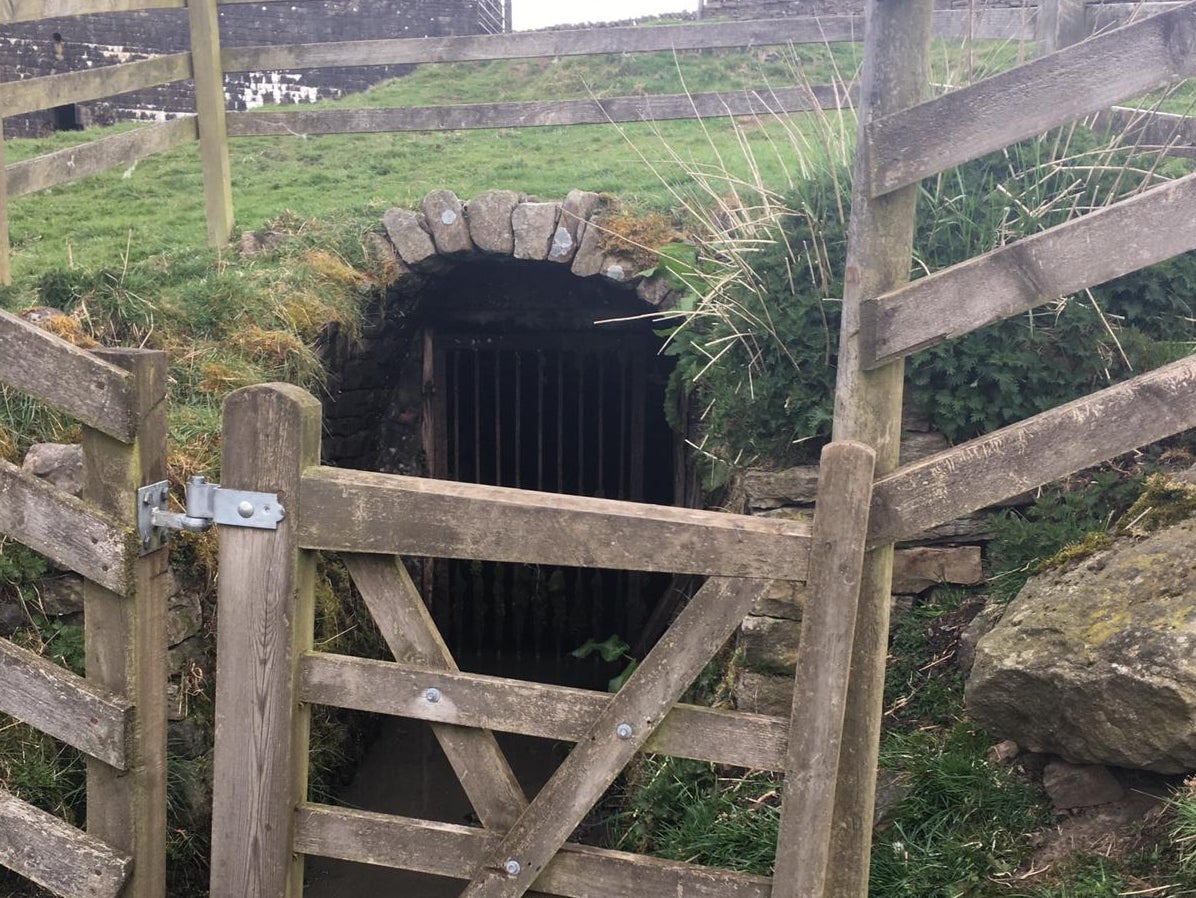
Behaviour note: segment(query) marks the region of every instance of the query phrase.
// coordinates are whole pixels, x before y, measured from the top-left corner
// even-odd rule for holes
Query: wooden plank
[[[131,380],[126,372],[101,360],[94,354],[81,349],[0,309],[0,381],[18,390],[55,407],[89,426],[127,442],[133,439],[135,423],[132,415]]]
[[[139,61],[0,84],[0,105],[6,116],[23,114],[70,103],[80,103],[185,79],[191,76],[190,53],[178,53]]]
[[[225,72],[369,65],[390,65],[531,58],[552,58],[581,55],[781,45],[791,43],[818,43],[858,39],[862,27],[858,16],[829,16],[816,19],[806,17],[660,26],[635,26],[508,33],[504,34],[315,43],[295,45],[224,48],[222,59]]]
[[[881,365],[1028,310],[1049,301],[1107,281],[1196,248],[1196,177],[1195,173],[1157,186],[1150,190],[918,280],[878,298],[864,300],[863,320],[866,365]]]
[[[768,588],[766,581],[710,579],[699,590],[624,685],[593,722],[589,730],[498,844],[491,848],[461,894],[462,898],[518,898],[526,892],[630,759],[642,747],[663,718]]]
[[[905,467],[876,482],[869,535],[872,544],[889,541],[995,503],[1129,451],[1196,426],[1196,356],[1191,356]]]
[[[876,452],[859,442],[830,443],[822,452],[812,541],[811,564],[796,666],[783,799],[772,898],[805,898],[824,895],[849,680],[849,672],[860,591]]]
[[[847,92],[833,86],[817,86],[813,88],[784,88],[685,95],[632,96],[618,98],[392,108],[340,109],[288,112],[245,112],[228,114],[229,134],[233,137],[514,128],[711,118],[746,115],[766,116],[851,105]]]
[[[216,0],[188,0],[192,63],[200,143],[200,154],[204,180],[206,217],[210,244],[219,247],[228,243],[233,224],[233,208],[231,194],[231,175],[225,107],[223,71],[221,67],[220,36]]]
[[[447,671],[456,671],[457,667],[410,576],[400,560],[389,556],[347,555],[344,559],[352,577],[394,657],[399,660]],[[527,805],[527,799],[491,732],[485,729],[463,729],[450,723],[433,725],[433,731],[482,824],[488,828],[506,831]]]
[[[866,174],[871,196],[879,196],[1009,144],[1102,109],[1133,96],[1168,85],[1196,73],[1196,45],[1187,38],[1196,28],[1196,4],[1190,4],[1118,29],[917,106],[870,121],[861,145],[867,144],[870,166]]]
[[[1076,43],[1084,39],[1088,34],[1086,18],[1086,0],[1039,0],[1036,13],[1035,54],[1040,57]]]
[[[117,591],[124,590],[129,581],[128,563],[129,549],[128,531],[115,519],[96,511],[94,507],[7,462],[0,460],[0,532],[47,556],[57,564]]]
[[[79,146],[66,148],[14,164],[5,168],[7,189],[10,197],[18,197],[74,181],[116,167],[129,165],[134,162],[175,148],[197,139],[198,133],[196,121],[193,117],[185,117],[105,138]]]
[[[6,286],[11,285],[12,279],[10,249],[10,231],[9,224],[7,179],[0,176],[0,286]],[[3,127],[3,119],[0,115],[0,172],[5,172],[5,155]]]
[[[150,9],[181,8],[185,7],[185,0],[6,0],[0,7],[0,24],[6,24],[88,14],[98,14]]]
[[[294,691],[299,655],[311,647],[314,618],[314,562],[311,553],[300,551],[295,532],[306,507],[314,508],[310,516],[324,513],[318,506],[307,506],[298,486],[302,469],[318,462],[321,430],[321,404],[307,392],[291,385],[273,384],[246,387],[229,395],[224,406],[222,485],[227,488],[279,493],[287,514],[277,531],[228,527],[220,528],[219,606],[210,895],[214,898],[302,895],[302,857],[291,854],[293,807],[306,797],[309,709],[297,701]]]
[[[132,726],[132,705],[122,697],[116,696],[35,653],[0,638],[0,712],[16,718],[120,770],[127,770]]]
[[[306,803],[296,811],[296,850],[311,854],[462,879],[469,876],[493,849],[499,837],[483,829]],[[770,879],[576,844],[569,844],[550,862],[535,883],[538,892],[575,898],[622,898],[636,894],[682,896],[686,898],[769,898]]]
[[[857,152],[853,178],[853,195],[840,334],[833,440],[857,440],[877,450],[876,472],[883,475],[897,466],[900,451],[904,365],[900,362],[865,371],[860,328],[863,299],[891,291],[909,279],[918,187],[912,186],[875,199],[868,195],[869,145],[865,135],[876,119],[909,108],[924,98],[930,79],[929,67],[932,0],[868,0],[860,108],[857,115]],[[832,828],[833,837],[827,869],[827,895],[858,896],[867,895],[888,639],[893,548],[887,543],[866,554],[854,637],[850,680]]]
[[[1180,7],[1186,0],[1175,0],[1175,2],[1136,2],[1129,0],[1129,2],[1104,2],[1089,4],[1086,9],[1086,30],[1088,34],[1097,34],[1123,25],[1132,20],[1137,20]]]
[[[17,798],[0,788],[0,864],[45,888],[67,898],[115,898],[120,895],[133,865],[132,858],[89,836],[58,818]]]
[[[309,549],[534,563],[556,565],[804,580],[807,563],[809,525],[797,522],[444,481],[320,467],[306,471],[302,479],[302,502],[322,513],[303,517],[298,524],[300,544]]]
[[[322,653],[308,653],[300,666],[300,699],[307,702],[475,728],[483,728],[578,743],[612,699],[610,694],[580,689]],[[678,704],[672,708],[642,750],[646,751],[755,769],[780,771],[784,768],[788,722],[781,718]],[[432,704],[426,700],[426,689],[435,688],[447,699]]]
[[[125,898],[162,898],[165,894],[166,828],[166,709],[163,690],[167,680],[165,615],[171,578],[165,549],[132,559],[129,586],[122,594],[87,580],[84,586],[85,662],[88,680],[129,700],[135,707],[135,727],[127,774],[89,757],[87,764],[87,832],[136,859],[130,882],[122,893]],[[104,360],[129,372],[133,380],[132,407],[136,438],[130,445],[91,428],[84,428],[84,498],[122,521],[130,532],[137,522],[137,487],[166,479],[166,415],[167,359],[165,352],[117,349],[96,351]],[[136,545],[131,537],[125,545]]]

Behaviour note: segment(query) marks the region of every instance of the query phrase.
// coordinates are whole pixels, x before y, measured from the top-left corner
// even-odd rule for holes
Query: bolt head
[[[435,703],[439,702],[441,698],[441,694],[440,690],[434,687],[430,687],[425,691],[424,696],[429,703]]]
[[[504,869],[508,876],[517,876],[521,871],[521,865],[517,860],[509,859],[504,863]]]
[[[627,723],[621,723],[616,726],[615,731],[618,738],[624,740],[630,739],[634,733],[633,727]]]
[[[255,512],[255,507],[250,501],[245,500],[237,505],[237,511],[239,516],[245,519],[251,518]]]

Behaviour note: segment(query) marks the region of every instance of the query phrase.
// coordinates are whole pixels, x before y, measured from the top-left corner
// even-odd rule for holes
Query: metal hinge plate
[[[204,532],[214,524],[247,528],[276,530],[285,516],[285,509],[276,494],[228,489],[209,483],[202,477],[193,477],[186,487],[186,510],[181,513],[169,512],[169,481],[162,481],[138,489],[138,531],[143,555],[161,548],[168,542],[170,530]]]

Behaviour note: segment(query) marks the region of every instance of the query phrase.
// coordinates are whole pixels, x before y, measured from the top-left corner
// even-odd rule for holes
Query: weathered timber
[[[528,58],[550,58],[579,55],[726,48],[861,40],[864,26],[860,16],[823,16],[643,27],[637,26],[486,35],[341,42],[278,46],[252,46],[223,49],[222,58],[225,71],[335,67],[347,65],[390,65]],[[970,35],[976,39],[1011,40],[1032,39],[1034,34],[1032,17],[1017,9],[986,9],[976,12],[945,10],[934,14],[935,34],[946,39]],[[231,2],[252,2],[256,0],[221,0],[221,6]]]
[[[576,743],[585,737],[593,722],[612,700],[609,694],[567,687],[320,653],[308,653],[300,666],[300,699],[307,702],[470,727],[478,727]],[[678,704],[668,711],[660,727],[645,744],[644,751],[757,769],[780,771],[784,768],[788,722],[781,718]],[[440,690],[442,701],[430,704],[423,696],[430,686]]]
[[[800,523],[604,499],[529,492],[507,488],[329,468],[309,469],[301,479],[304,506],[321,510],[300,520],[298,537],[305,548],[393,555],[410,555],[590,567],[800,580],[805,578],[810,527]]]
[[[0,532],[47,556],[60,566],[74,571],[115,591],[123,591],[129,582],[130,533],[119,521],[98,511],[91,505],[59,490],[43,480],[23,471],[10,463],[0,460]]]
[[[17,197],[78,180],[87,176],[116,167],[123,166],[196,140],[198,132],[195,117],[185,117],[101,139],[87,144],[63,149],[8,166],[5,172],[9,197]]]
[[[905,287],[864,303],[863,315],[866,362],[877,366],[1012,316],[1063,295],[1067,295],[1148,266],[1196,248],[1196,230],[1190,226],[1196,218],[1196,177],[1195,173],[1160,185],[1147,191],[918,280]]]
[[[84,102],[185,79],[191,76],[190,53],[178,53],[139,61],[0,84],[0,108],[4,109],[5,116],[23,114],[66,104]]]
[[[851,659],[866,543],[866,522],[871,496],[876,452],[859,442],[831,443],[822,451],[806,603],[803,612],[791,715],[791,724],[772,898],[805,898],[824,895]]]
[[[307,505],[298,486],[303,469],[319,461],[322,406],[311,394],[291,385],[274,384],[247,387],[230,394],[224,405],[222,483],[227,488],[278,492],[287,514],[277,531],[221,527],[213,811],[210,894],[215,898],[302,895],[302,857],[291,854],[291,822],[295,805],[305,796],[310,712],[293,694],[299,655],[311,647],[314,618],[314,558],[299,548],[295,530],[307,507],[313,516],[324,513],[321,507]]]
[[[685,95],[636,96],[613,98],[441,106],[276,112],[233,113],[229,115],[229,134],[234,137],[350,133],[426,131],[534,127],[708,118],[748,115],[768,116],[824,108],[838,108],[850,105],[848,91],[834,86],[816,86],[812,88],[778,88]]]
[[[917,189],[914,185],[874,199],[869,195],[867,174],[875,147],[866,134],[876,119],[909,108],[924,98],[930,80],[929,61],[933,0],[867,0],[863,67],[857,123],[857,144],[840,335],[833,440],[857,440],[876,449],[876,471],[883,476],[897,466],[899,460],[904,365],[898,361],[874,370],[865,370],[860,329],[862,300],[893,290],[908,280],[911,263]],[[853,643],[849,690],[836,789],[826,893],[837,898],[861,898],[867,894],[889,628],[893,547],[889,542],[866,553]]]
[[[498,836],[477,828],[305,803],[296,810],[295,849],[310,854],[422,872],[461,879],[469,877],[499,841]],[[670,895],[688,898],[769,898],[770,879],[576,844],[567,844],[535,880],[536,892],[578,898],[625,898],[629,895]]]
[[[216,0],[189,0],[188,7],[190,30],[192,69],[194,79],[201,163],[204,180],[205,207],[209,241],[214,246],[222,246],[228,242],[233,224],[233,210],[231,194],[231,176],[224,92],[224,78],[221,66],[220,38]]]
[[[163,691],[167,680],[165,619],[170,575],[166,549],[131,559],[128,587],[121,594],[89,580],[84,583],[85,663],[88,680],[125,698],[135,706],[135,723],[126,774],[90,757],[87,762],[87,827],[90,834],[136,859],[124,898],[163,898],[165,892],[166,830],[166,710]],[[83,433],[84,499],[121,520],[130,535],[137,524],[137,487],[166,479],[166,418],[167,358],[165,352],[116,349],[95,351],[100,358],[130,373],[133,382],[132,404],[135,438],[131,445],[86,426]]]
[[[576,746],[500,842],[488,851],[462,894],[462,898],[518,898],[527,892],[570,835],[680,697],[767,589],[767,581],[710,579],[699,590],[624,685],[593,722],[589,732]],[[518,861],[519,871],[512,873],[509,860]]]
[[[1113,457],[1196,426],[1196,356],[1187,358],[984,436],[890,474],[875,483],[869,538],[871,544],[888,542],[989,505]]]
[[[0,24],[5,24],[86,14],[109,13],[148,9],[181,8],[185,5],[185,0],[6,0],[0,7]]]
[[[1138,2],[1127,0],[1127,2],[1104,2],[1088,4],[1086,8],[1086,34],[1097,34],[1121,26],[1132,20],[1140,19],[1180,7],[1187,0],[1174,0],[1174,2]]]
[[[0,175],[0,286],[6,286],[11,284],[10,233],[9,224],[7,178]],[[0,174],[6,171],[3,126],[3,120],[0,116]]]
[[[455,672],[457,667],[411,577],[399,559],[389,556],[347,555],[344,560],[373,618],[392,653],[397,660]],[[527,805],[527,799],[491,732],[485,729],[462,729],[456,726],[434,725],[433,731],[481,822],[488,828],[506,831]]]
[[[132,383],[128,373],[99,359],[96,355],[81,349],[0,309],[0,381],[50,405],[80,420],[84,424],[127,442],[133,440],[135,424],[132,412]]]
[[[0,788],[0,864],[64,898],[116,898],[121,894],[133,864],[132,858],[87,835],[56,817],[23,801]]]
[[[873,196],[879,196],[1009,144],[1102,109],[1140,93],[1161,88],[1196,73],[1196,48],[1190,36],[1196,28],[1196,4],[1190,4],[1104,34],[907,110],[892,112],[870,122],[859,146],[867,146],[868,170],[861,173]]]
[[[1084,39],[1088,34],[1086,18],[1086,0],[1039,0],[1036,12],[1035,53],[1040,57],[1076,43]]]
[[[36,654],[5,639],[0,639],[0,712],[20,720],[120,770],[127,770],[132,724],[130,703]]]

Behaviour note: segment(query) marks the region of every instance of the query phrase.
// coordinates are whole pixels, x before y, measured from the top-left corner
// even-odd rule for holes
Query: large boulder
[[[1008,608],[999,623],[979,641],[966,691],[969,714],[995,737],[1013,740],[1030,750],[1055,754],[1077,764],[1103,764],[1173,773],[1196,770],[1196,521],[1191,519],[1138,540],[1124,539],[1069,569],[1049,571],[1032,579]]]

